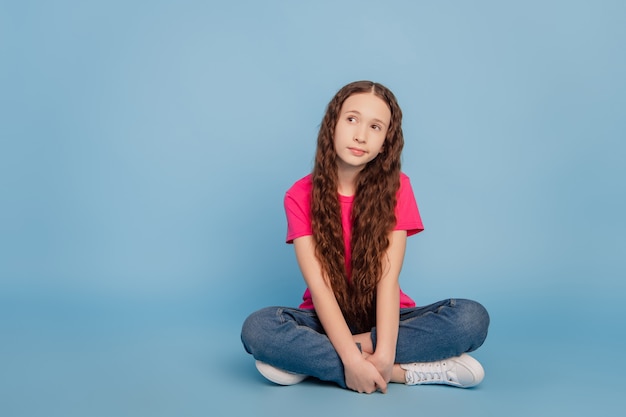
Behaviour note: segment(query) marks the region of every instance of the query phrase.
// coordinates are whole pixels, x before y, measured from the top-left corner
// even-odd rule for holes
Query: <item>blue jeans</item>
[[[326,381],[332,381],[345,388],[344,370],[342,362],[327,336],[314,310],[306,310],[282,307],[267,307],[252,314],[244,321],[241,337],[245,349],[256,359],[285,370],[314,377]],[[489,323],[489,315],[482,305],[474,301],[461,299],[449,299],[422,307],[401,309],[395,363],[427,362],[441,360],[475,350],[482,345],[487,335]],[[371,330],[372,343],[376,346],[376,327]]]

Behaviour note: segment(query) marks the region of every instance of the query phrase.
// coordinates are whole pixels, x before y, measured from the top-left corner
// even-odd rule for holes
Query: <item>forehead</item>
[[[359,93],[349,96],[344,102],[341,109],[341,113],[351,112],[358,112],[363,116],[369,118],[381,120],[382,122],[389,123],[391,116],[391,112],[389,107],[385,101],[373,93]]]

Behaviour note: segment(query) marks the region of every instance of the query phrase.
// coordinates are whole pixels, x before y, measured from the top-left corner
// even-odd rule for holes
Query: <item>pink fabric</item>
[[[284,203],[288,226],[286,242],[292,244],[294,239],[312,234],[310,211],[312,184],[312,179],[310,174],[295,183],[286,193]],[[402,173],[400,186],[397,196],[397,203],[395,212],[397,221],[394,230],[406,230],[408,236],[418,233],[424,229],[410,182],[409,177]],[[350,246],[351,228],[350,215],[354,198],[345,196],[339,195],[342,213],[342,222],[344,233],[345,256],[347,276],[351,274],[351,253]],[[415,302],[400,289],[400,308],[415,307]],[[307,288],[303,296],[303,301],[299,308],[308,309],[314,309],[310,292]]]

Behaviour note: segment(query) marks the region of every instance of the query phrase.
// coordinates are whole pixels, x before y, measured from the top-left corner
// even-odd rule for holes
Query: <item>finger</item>
[[[387,391],[387,384],[384,380],[380,379],[382,380],[378,381],[375,383],[377,388],[381,393],[385,394]]]
[[[367,384],[369,385],[358,392],[362,393],[369,394],[375,393],[378,389],[378,385],[376,381],[372,381],[372,383],[371,384]]]

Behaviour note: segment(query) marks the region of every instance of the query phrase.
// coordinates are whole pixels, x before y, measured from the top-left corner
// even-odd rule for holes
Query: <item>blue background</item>
[[[72,416],[341,415],[421,414],[458,415],[595,415],[622,409],[625,332],[624,326],[626,129],[626,3],[619,1],[314,1],[181,1],[1,1],[0,11],[0,414],[4,416]],[[313,381],[281,389],[259,377],[239,341],[240,325],[249,312],[266,305],[297,305],[304,288],[291,248],[283,243],[286,230],[282,205],[284,190],[311,169],[317,130],[327,103],[339,87],[358,78],[379,81],[393,89],[404,111],[405,149],[402,168],[411,178],[427,231],[410,239],[400,285],[422,305],[448,296],[479,299],[491,312],[492,324],[487,342],[476,354],[488,373],[483,384],[474,390],[393,385],[387,395],[364,396]]]

